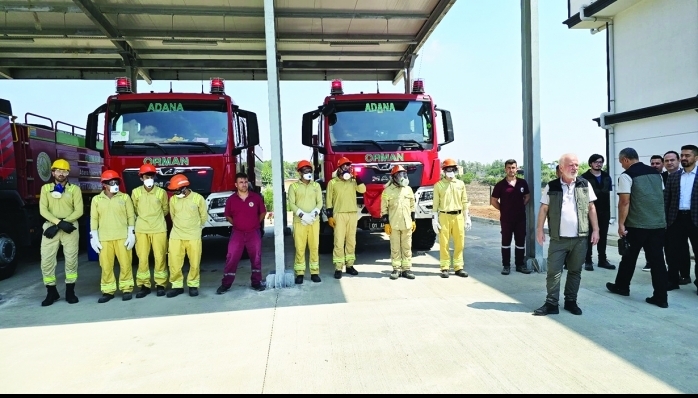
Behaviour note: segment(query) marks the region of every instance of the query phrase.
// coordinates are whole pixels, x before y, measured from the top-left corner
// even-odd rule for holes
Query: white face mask
[[[52,193],[51,191],[51,196],[54,198],[58,199],[62,197],[62,193],[54,191]]]
[[[181,194],[177,194],[176,197],[180,198],[180,199],[185,197],[185,194],[183,193],[179,193]]]
[[[404,187],[408,186],[409,184],[409,180],[408,178],[404,178],[400,181],[400,185]]]
[[[152,188],[154,185],[154,179],[145,179],[144,178],[143,183],[146,188]]]
[[[313,175],[312,173],[305,173],[307,174],[303,174],[303,178],[308,181],[310,181],[312,179]]]
[[[455,172],[449,171],[451,172],[446,172],[445,174],[447,178],[454,178],[455,176]]]
[[[113,185],[109,186],[110,193],[118,193],[119,191],[119,185]]]
[[[351,174],[348,172],[344,172],[342,176],[344,180],[350,180],[351,178]]]

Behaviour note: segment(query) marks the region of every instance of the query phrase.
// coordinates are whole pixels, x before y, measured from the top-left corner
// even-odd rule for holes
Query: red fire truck
[[[49,118],[30,113],[25,114],[23,123],[17,121],[17,117],[13,116],[10,101],[0,98],[0,209],[0,280],[10,277],[14,272],[17,265],[20,252],[40,240],[44,221],[39,212],[39,198],[41,186],[51,180],[51,165],[58,157],[67,160],[70,165],[70,181],[81,187],[86,215],[88,212],[91,198],[102,190],[99,180],[102,169],[102,159],[97,151],[87,149],[85,143],[85,132],[82,128],[59,121],[54,122]],[[79,221],[81,236],[87,233],[87,216],[83,216]]]
[[[303,114],[302,131],[302,144],[312,148],[315,168],[315,177],[323,187],[333,176],[340,158],[345,157],[352,161],[354,170],[367,185],[366,193],[357,197],[359,222],[357,227],[363,230],[382,230],[384,226],[381,221],[380,200],[384,186],[390,179],[390,170],[395,165],[402,165],[407,171],[411,187],[415,193],[417,228],[413,236],[413,248],[417,250],[430,250],[436,239],[431,223],[433,187],[441,176],[438,152],[442,146],[454,142],[454,132],[450,112],[436,107],[433,98],[425,93],[423,80],[414,80],[411,93],[344,94],[341,80],[333,80],[331,84],[331,92],[319,109]],[[321,230],[320,251],[330,252],[333,245],[331,237],[332,229],[326,223],[324,216]],[[443,128],[443,141],[438,135],[437,124]]]
[[[230,235],[230,225],[223,215],[226,199],[233,193],[235,172],[246,172],[257,191],[261,188],[256,175],[255,163],[256,157],[255,150],[259,151],[259,134],[256,114],[239,108],[229,96],[225,94],[224,80],[219,78],[210,79],[210,93],[162,93],[133,93],[129,78],[117,78],[116,83],[116,93],[108,98],[106,102],[89,115],[87,121],[87,147],[98,150],[99,143],[104,142],[101,152],[105,168],[117,171],[122,177],[127,193],[142,184],[138,176],[139,166],[151,162],[157,169],[156,184],[165,187],[174,174],[185,174],[190,181],[192,190],[201,194],[206,198],[209,217],[203,231],[204,235]]]

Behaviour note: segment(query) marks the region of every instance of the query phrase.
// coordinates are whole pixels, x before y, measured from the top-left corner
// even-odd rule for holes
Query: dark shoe
[[[455,275],[461,277],[465,278],[469,276],[467,272],[461,269],[462,270],[455,271]]]
[[[680,287],[678,284],[668,283],[667,287],[667,291],[677,290],[681,288]]]
[[[182,288],[172,288],[167,294],[167,296],[168,298],[172,298],[176,297],[184,292],[184,289]]]
[[[400,276],[401,272],[398,270],[393,270],[390,275],[390,279],[393,280],[397,280]]]
[[[228,291],[231,287],[231,285],[222,285],[218,287],[216,291],[216,294],[220,295],[223,294]]]
[[[548,315],[549,314],[559,314],[559,309],[558,305],[553,305],[546,302],[544,305],[537,309],[533,312],[533,315],[542,316]]]
[[[124,292],[122,296],[122,301],[128,301],[132,299],[132,293],[130,292]]]
[[[593,263],[591,262],[586,262],[585,265],[585,270],[588,271],[594,271]]]
[[[195,297],[199,295],[199,292],[197,287],[189,287],[189,296],[191,297]]]
[[[576,302],[577,301],[565,301],[564,308],[566,310],[571,313],[575,315],[582,315],[582,311],[578,306]]]
[[[686,277],[684,278],[680,278],[679,283],[679,285],[687,285],[691,283],[691,279],[690,277]]]
[[[441,272],[440,277],[443,278],[449,278],[449,271],[447,270],[441,270]]]
[[[103,293],[102,297],[99,300],[98,298],[98,303],[105,303],[109,301],[114,298],[114,295],[112,294]]]
[[[653,296],[654,297],[649,297],[645,300],[647,303],[655,305],[661,308],[668,308],[668,302],[666,301],[660,301]]]
[[[304,276],[302,275],[297,275],[295,278],[295,284],[302,284],[304,279]]]
[[[359,272],[352,266],[351,266],[346,267],[346,273],[351,274],[349,275],[355,276],[359,274]]]
[[[532,271],[527,268],[526,268],[523,266],[517,266],[516,268],[516,272],[519,272],[525,274],[530,274]]]
[[[415,274],[410,270],[405,270],[404,272],[403,270],[400,276],[401,276],[407,279],[411,279],[409,280],[415,279]]]
[[[509,275],[510,273],[510,267],[508,266],[504,266],[501,272],[502,275]]]
[[[622,296],[629,296],[630,294],[629,289],[622,289],[617,286],[613,283],[607,283],[606,285],[607,289],[611,292]]]
[[[138,299],[146,297],[147,295],[151,293],[151,289],[145,286],[141,286],[140,290],[139,291],[136,295],[137,300]]]
[[[165,288],[164,286],[157,286],[156,289],[156,296],[161,297],[161,296],[165,296],[166,293]]]
[[[311,281],[317,283],[321,282],[321,279],[318,274],[311,274]]]
[[[42,301],[41,306],[43,307],[52,305],[55,301],[59,300],[60,297],[57,290],[56,286],[46,286],[47,290],[47,294],[46,299]]]
[[[75,294],[74,290],[75,286],[75,283],[68,283],[70,284],[66,284],[66,301],[70,304],[74,304],[79,302],[78,298]]]
[[[336,270],[334,273],[334,278],[337,279],[341,279],[342,277],[342,271],[340,270]]]
[[[261,283],[257,284],[251,285],[251,288],[259,292],[263,291],[266,289],[266,285]]]
[[[600,268],[608,269],[611,270],[615,270],[617,266],[610,264],[607,260],[603,259],[605,260],[599,260],[598,264],[596,265]]]
[[[650,264],[645,264],[645,265],[642,269],[642,271],[649,272],[651,271],[651,267]]]

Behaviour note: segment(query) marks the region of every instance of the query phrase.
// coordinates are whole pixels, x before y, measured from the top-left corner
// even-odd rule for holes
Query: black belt
[[[458,211],[440,211],[440,213],[442,213],[452,215],[457,215],[461,214],[462,211],[460,210],[456,210]]]

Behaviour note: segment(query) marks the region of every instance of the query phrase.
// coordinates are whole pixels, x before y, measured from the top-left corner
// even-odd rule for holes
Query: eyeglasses
[[[599,160],[592,162],[592,164],[602,164],[605,162],[602,160]]]
[[[119,184],[119,180],[110,180],[104,183],[105,184],[111,186],[118,186]]]

